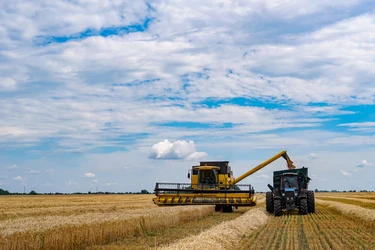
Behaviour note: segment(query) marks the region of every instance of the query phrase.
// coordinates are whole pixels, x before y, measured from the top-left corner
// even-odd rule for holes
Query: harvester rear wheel
[[[274,200],[273,199],[274,207],[274,215],[277,216],[281,216],[282,214],[282,208],[281,201],[278,199]]]
[[[271,192],[266,192],[266,211],[270,213],[273,213],[274,211],[273,195],[273,193]]]
[[[314,191],[309,190],[308,192],[307,190],[307,199],[308,213],[315,213],[315,204]]]
[[[306,215],[308,211],[307,200],[308,199],[304,198],[300,200],[299,213],[302,215]]]
[[[233,210],[233,206],[229,205],[225,205],[224,207],[223,205],[222,212],[227,213],[232,213],[234,209]]]

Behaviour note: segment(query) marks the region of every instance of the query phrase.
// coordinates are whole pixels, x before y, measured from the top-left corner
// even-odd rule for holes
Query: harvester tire
[[[277,199],[273,201],[274,205],[274,215],[277,216],[281,216],[282,214],[282,208],[281,201],[278,199]]]
[[[271,192],[266,192],[266,211],[270,213],[273,213],[274,211],[273,195],[273,193]]]
[[[225,205],[224,207],[223,205],[222,212],[227,213],[232,213],[234,209],[233,210],[233,206],[229,205]]]
[[[307,199],[308,213],[315,213],[315,204],[314,191],[309,190],[308,192],[307,190]]]
[[[222,206],[220,205],[215,205],[215,212],[219,212],[222,211]]]
[[[304,198],[300,200],[299,213],[302,215],[306,215],[308,211],[307,200],[308,199]]]

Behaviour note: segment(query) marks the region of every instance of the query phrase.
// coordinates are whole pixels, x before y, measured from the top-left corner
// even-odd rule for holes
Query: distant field
[[[72,195],[50,196],[0,196],[0,249],[153,249],[157,248],[170,249],[324,249],[375,249],[375,193],[316,193],[316,214],[301,216],[296,213],[286,214],[276,218],[266,213],[263,194],[258,195],[258,206],[249,208],[240,208],[231,214],[214,212],[213,206],[193,206],[157,207],[152,202],[153,195]]]

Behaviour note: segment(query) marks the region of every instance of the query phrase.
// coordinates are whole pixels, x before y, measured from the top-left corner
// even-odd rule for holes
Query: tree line
[[[78,195],[97,194],[150,194],[152,193],[144,189],[139,192],[94,192],[88,191],[87,193],[83,192],[65,193],[58,192],[52,193],[53,192],[45,193],[37,193],[37,192],[33,190],[28,193],[17,193],[19,192],[14,193],[10,192],[7,190],[0,189],[0,195],[65,195],[74,194]]]

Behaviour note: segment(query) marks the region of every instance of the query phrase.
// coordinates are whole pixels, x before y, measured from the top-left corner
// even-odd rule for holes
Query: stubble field
[[[302,216],[295,212],[290,213],[284,212],[280,218],[265,213],[264,194],[258,194],[258,205],[250,208],[240,208],[231,213],[217,213],[212,206],[190,206],[158,207],[151,202],[154,195],[71,195],[49,196],[0,196],[0,249],[203,249],[207,250],[212,249],[375,249],[375,193],[316,193],[316,213]]]

